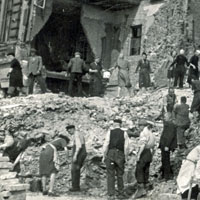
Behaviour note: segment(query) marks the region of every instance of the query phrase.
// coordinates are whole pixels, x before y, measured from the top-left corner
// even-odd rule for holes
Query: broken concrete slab
[[[0,174],[0,179],[3,180],[10,179],[14,179],[16,177],[17,173],[18,172],[8,172],[8,173],[1,175]]]
[[[28,184],[17,184],[13,185],[4,185],[4,189],[8,191],[14,192],[15,191],[25,191],[29,189],[30,185]]]
[[[0,162],[0,169],[12,169],[13,168],[13,164],[9,162]]]

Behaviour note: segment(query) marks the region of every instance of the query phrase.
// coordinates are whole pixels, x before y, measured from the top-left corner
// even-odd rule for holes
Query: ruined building
[[[114,64],[120,52],[123,51],[128,60],[132,61],[133,72],[140,55],[143,51],[147,52],[151,61],[154,72],[161,66],[166,54],[173,50],[177,51],[181,48],[185,48],[190,53],[194,48],[199,46],[200,30],[198,21],[200,18],[199,10],[200,6],[200,0],[47,0],[0,0],[0,53],[4,53],[9,48],[15,48],[18,57],[25,58],[31,46],[35,47],[43,59],[44,63],[48,70],[61,71],[60,61],[68,61],[73,55],[76,50],[80,51],[86,61],[91,62],[94,56],[101,57],[104,68],[108,68]]]

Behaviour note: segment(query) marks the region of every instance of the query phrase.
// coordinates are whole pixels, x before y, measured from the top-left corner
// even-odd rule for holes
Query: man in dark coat
[[[129,149],[129,139],[127,133],[121,129],[121,125],[122,121],[119,119],[115,119],[114,122],[114,126],[112,130],[108,131],[105,141],[104,145],[104,149],[103,162],[105,161],[107,172],[107,182],[108,198],[111,199],[115,199],[115,175],[117,178],[118,194],[118,198],[122,198],[126,197],[124,190],[123,174],[124,174],[125,163],[128,157]]]
[[[137,73],[139,69],[139,88],[146,88],[150,87],[151,82],[150,77],[151,70],[150,63],[147,59],[147,55],[144,51],[143,55],[142,53],[143,59],[139,60],[136,70],[136,74]]]
[[[198,80],[193,80],[192,78],[192,88],[194,92],[194,95],[192,103],[190,112],[192,113],[194,112],[198,112],[198,120],[200,120],[200,81]]]
[[[68,70],[70,73],[70,77],[68,91],[69,95],[72,96],[73,94],[73,85],[76,79],[77,82],[78,88],[78,96],[82,96],[82,78],[84,70],[85,64],[85,63],[82,58],[81,60],[80,54],[81,53],[77,52],[75,53],[75,57],[71,59],[68,65]]]
[[[19,91],[22,91],[23,83],[23,76],[21,66],[19,62],[15,57],[15,54],[13,53],[8,53],[7,56],[11,62],[11,72],[7,75],[9,75],[9,84],[8,95],[10,95],[12,97],[17,96],[19,95]]]
[[[192,56],[190,60],[190,67],[188,76],[188,80],[187,80],[190,85],[192,84],[191,80],[193,79],[194,80],[199,80],[199,73],[198,64],[199,60],[200,50],[196,50],[195,55]]]
[[[28,60],[28,79],[29,83],[28,94],[32,94],[33,93],[34,83],[36,79],[39,84],[42,92],[42,93],[46,93],[46,85],[44,80],[42,76],[42,71],[43,65],[41,56],[37,56],[36,54],[36,50],[32,48],[31,50],[31,54]]]
[[[162,178],[166,179],[164,180],[168,180],[173,176],[170,163],[170,151],[176,150],[174,149],[177,148],[177,144],[176,127],[174,123],[173,124],[172,113],[168,112],[165,116],[165,118],[163,122],[164,126],[162,134],[160,140],[160,144],[159,146],[161,150],[161,157],[162,165],[161,169],[162,173]]]
[[[175,78],[174,83],[174,87],[178,87],[177,86],[179,80],[179,88],[183,88],[183,83],[186,70],[185,65],[186,63],[189,67],[189,63],[187,59],[184,54],[185,53],[183,49],[181,49],[179,54],[171,65],[172,66],[176,64],[176,66],[174,68]]]

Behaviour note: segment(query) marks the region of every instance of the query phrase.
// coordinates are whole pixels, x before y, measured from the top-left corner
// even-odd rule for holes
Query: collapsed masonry
[[[1,154],[0,157],[0,200],[5,200],[3,199],[12,200],[26,200],[26,190],[29,188],[29,184],[21,184],[19,183],[19,179],[15,176],[17,176],[17,173],[16,172],[12,172],[10,171],[13,165],[10,161],[9,163],[9,158],[7,157],[3,157]]]
[[[109,68],[114,65],[120,52],[123,52],[126,57],[132,64],[131,73],[132,84],[135,85],[135,81],[137,77],[134,72],[141,53],[145,51],[148,53],[155,76],[155,82],[156,86],[161,86],[166,85],[166,69],[165,60],[170,51],[174,50],[178,52],[180,48],[185,48],[189,57],[193,52],[194,48],[198,48],[200,35],[198,26],[200,4],[198,0],[143,0],[139,1],[135,0],[106,1],[98,0],[94,1],[86,0],[82,1],[78,0],[67,0],[63,1],[57,0],[52,0],[46,1],[45,7],[41,8],[33,4],[28,4],[26,0],[14,0],[12,14],[6,17],[11,17],[10,32],[2,29],[0,36],[0,43],[12,43],[16,44],[16,50],[18,57],[25,58],[30,48],[30,44],[35,47],[43,58],[43,61],[48,70],[59,72],[63,70],[63,61],[68,62],[76,50],[80,50],[84,58],[89,64],[95,56],[101,57],[104,68]],[[13,37],[13,30],[16,25],[16,21],[20,21],[20,26],[16,32],[17,36]],[[19,14],[18,18],[15,17],[18,5],[18,9],[23,8]],[[10,20],[5,17],[2,22]],[[6,0],[0,0],[1,3]],[[20,1],[22,6],[19,6]],[[3,8],[3,3],[0,6]]]

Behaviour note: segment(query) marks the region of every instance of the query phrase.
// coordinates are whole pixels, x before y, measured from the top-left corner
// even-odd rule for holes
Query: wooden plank
[[[31,31],[33,19],[34,4],[34,0],[32,0],[31,3],[30,10],[29,19],[27,31],[26,36],[26,41],[30,41],[31,37],[30,39],[31,35]]]
[[[5,16],[4,17],[5,13],[5,1],[7,0],[1,0],[1,6],[0,21],[0,39],[2,42],[2,36],[4,31],[3,26],[3,20]]]
[[[20,18],[19,24],[19,28],[18,37],[19,41],[24,41],[25,39],[26,23],[23,22],[28,20],[26,18],[27,16],[27,12],[26,12],[28,9],[28,3],[27,1],[23,1],[21,9]]]

